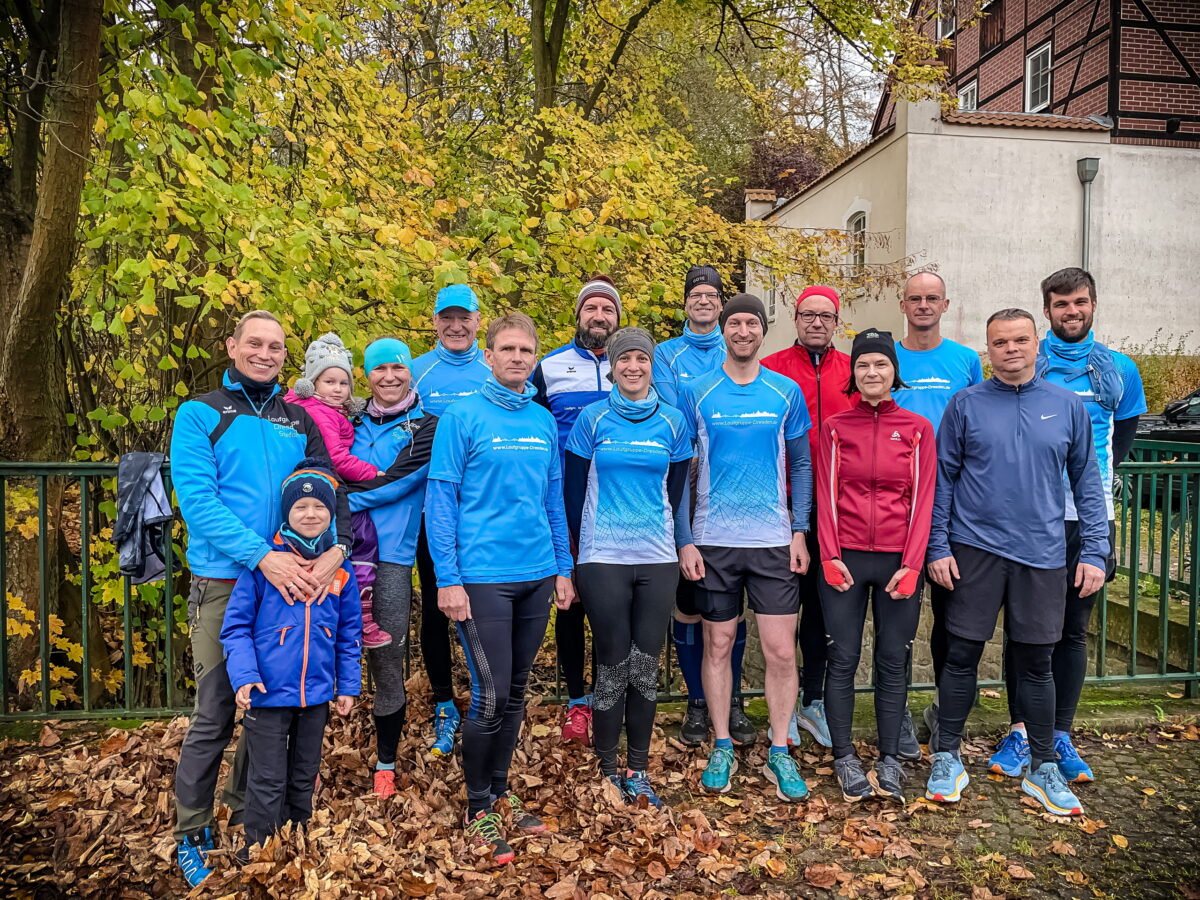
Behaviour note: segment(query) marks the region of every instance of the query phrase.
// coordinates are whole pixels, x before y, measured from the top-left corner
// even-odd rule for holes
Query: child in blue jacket
[[[324,598],[307,604],[289,601],[257,570],[246,570],[238,579],[229,600],[220,637],[225,652],[227,672],[243,715],[248,764],[244,822],[247,846],[264,842],[285,822],[303,823],[311,817],[312,799],[331,699],[340,715],[348,715],[361,691],[362,611],[357,585],[348,560],[337,574]],[[306,458],[283,483],[281,507],[285,520],[272,540],[272,549],[314,559],[333,545],[337,480],[321,461]]]

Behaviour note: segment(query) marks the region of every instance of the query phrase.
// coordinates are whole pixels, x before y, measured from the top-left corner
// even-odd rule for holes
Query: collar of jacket
[[[604,352],[597,353],[582,346],[577,336],[572,341],[572,347],[578,354],[598,364],[604,359]]]
[[[414,392],[415,399],[411,406],[403,412],[379,418],[369,415],[365,409],[357,416],[358,421],[367,421],[379,425],[385,425],[400,420],[408,420],[424,416],[422,401],[420,395]]]
[[[229,366],[222,375],[222,384],[225,389],[245,397],[252,402],[256,402],[245,389],[244,384],[240,381],[234,380],[231,374],[233,367]],[[262,402],[272,399],[282,390],[276,378],[270,385],[270,390]],[[239,372],[240,377],[248,381],[253,380]],[[264,392],[267,388],[267,384],[254,382],[261,385]]]
[[[797,357],[815,371],[817,364],[814,360],[813,355],[815,354],[797,340],[793,344],[791,348]],[[821,365],[824,365],[825,360],[838,353],[832,342],[819,354],[821,361]]]
[[[995,374],[990,378],[988,383],[996,390],[1004,391],[1012,393],[1027,393],[1031,391],[1039,389],[1043,383],[1043,379],[1035,374],[1031,379],[1019,385],[1012,385],[1000,380]]]
[[[873,406],[865,400],[860,395],[860,399],[854,408],[858,410],[872,415],[876,413],[883,415],[893,412],[899,408],[894,399],[890,398],[883,400],[877,405]]]

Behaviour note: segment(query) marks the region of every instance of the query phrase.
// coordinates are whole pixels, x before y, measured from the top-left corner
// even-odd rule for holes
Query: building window
[[[936,7],[937,11],[937,36],[939,40],[949,38],[955,33],[957,24],[956,4],[957,0],[938,0]]]
[[[1041,112],[1048,109],[1051,103],[1051,74],[1052,46],[1048,43],[1027,55],[1025,69],[1025,110],[1032,113]]]
[[[852,277],[860,277],[865,274],[865,241],[867,222],[865,212],[857,212],[850,217],[847,224],[847,231],[849,236],[848,249],[848,262],[850,266],[850,273]]]
[[[987,53],[1000,45],[1003,39],[1005,10],[1003,0],[989,0],[981,6],[982,16],[980,35],[981,53]]]
[[[777,303],[779,291],[779,287],[777,279],[773,271],[769,277],[769,288],[767,292],[767,322],[774,322],[776,318]]]
[[[974,80],[958,91],[958,101],[959,109],[965,111],[973,111],[977,109],[978,97],[978,80]]]

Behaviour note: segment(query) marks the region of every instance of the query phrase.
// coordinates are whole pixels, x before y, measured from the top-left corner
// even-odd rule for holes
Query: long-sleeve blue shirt
[[[1035,568],[1054,569],[1066,565],[1064,518],[1066,491],[1062,475],[1065,469],[1079,514],[1082,545],[1081,561],[1103,568],[1108,552],[1108,520],[1100,474],[1095,455],[1090,419],[1079,397],[1038,377],[1017,387],[994,378],[961,390],[950,399],[937,434],[938,478],[927,558],[931,562],[951,555],[951,541],[967,544]]]

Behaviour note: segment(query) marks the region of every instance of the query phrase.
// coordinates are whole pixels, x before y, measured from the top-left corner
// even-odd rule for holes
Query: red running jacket
[[[829,417],[853,407],[858,396],[849,397],[844,393],[850,377],[850,356],[830,346],[821,356],[819,365],[814,365],[809,351],[798,343],[766,357],[760,362],[763,366],[789,378],[798,384],[804,396],[812,425],[809,435],[811,454],[814,465],[817,457],[821,427]]]
[[[924,417],[899,407],[890,398],[873,407],[861,399],[853,408],[828,418],[821,431],[814,478],[818,515],[818,540],[822,561],[840,557],[840,548],[864,551],[901,552],[902,564],[918,574],[923,567],[930,530],[936,479],[936,445],[933,427]]]

